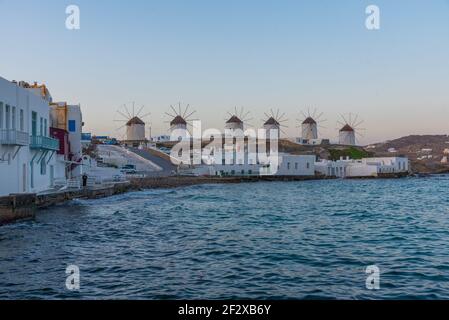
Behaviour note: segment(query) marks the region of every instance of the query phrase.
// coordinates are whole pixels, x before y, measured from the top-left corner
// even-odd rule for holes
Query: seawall
[[[236,177],[207,177],[172,176],[168,177],[158,177],[138,178],[132,179],[128,182],[122,183],[112,184],[108,186],[91,188],[78,190],[70,190],[50,192],[42,194],[23,194],[0,197],[0,225],[24,219],[32,219],[35,217],[37,210],[46,208],[54,205],[61,204],[74,199],[95,199],[107,197],[132,191],[136,191],[148,189],[161,189],[174,188],[206,184],[225,184],[252,183],[264,181],[279,182],[336,179],[331,177],[317,176],[258,176]],[[393,176],[389,175],[381,178],[401,178],[398,174]]]

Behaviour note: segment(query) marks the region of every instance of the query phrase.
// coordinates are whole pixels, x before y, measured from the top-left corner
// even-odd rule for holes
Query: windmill
[[[253,119],[248,117],[250,116],[250,111],[245,111],[243,107],[239,108],[235,107],[234,111],[232,112],[227,112],[227,113],[230,117],[229,119],[225,119],[226,121],[225,126],[225,130],[239,130],[244,131],[244,126],[249,124],[249,122]]]
[[[135,102],[125,104],[118,108],[116,112],[119,117],[113,121],[123,124],[115,130],[119,131],[126,127],[126,132],[122,136],[122,140],[124,140],[125,144],[129,144],[135,146],[137,146],[147,141],[145,134],[145,124],[144,119],[150,116],[151,112],[144,113],[145,106],[141,106],[137,109],[138,111],[136,113],[136,106]]]
[[[169,132],[170,130],[171,140],[176,141],[181,141],[186,139],[190,139],[190,134],[187,127],[193,119],[190,118],[197,112],[194,110],[190,110],[190,105],[183,106],[179,102],[177,108],[170,104],[170,111],[165,113],[172,120],[167,121],[170,125]]]
[[[281,131],[284,135],[285,133],[282,128],[286,128],[287,126],[283,124],[289,120],[285,117],[285,113],[281,113],[279,109],[276,110],[276,112],[272,109],[270,109],[270,112],[264,114],[266,118],[262,120],[264,123],[263,127],[266,132],[266,135],[267,139],[271,139],[271,132],[272,130],[276,130],[277,134],[277,139],[281,138],[280,137],[280,135]]]
[[[309,107],[306,112],[302,111],[300,113],[303,118],[297,119],[299,124],[298,126],[301,130],[301,138],[307,141],[314,140],[318,139],[319,135],[319,128],[325,128],[321,125],[328,120],[322,119],[324,113],[320,112],[315,108],[312,113]]]
[[[340,115],[341,119],[336,122],[339,127],[339,144],[344,145],[355,146],[357,141],[357,137],[365,137],[361,132],[366,130],[360,127],[364,122],[364,121],[360,119],[358,115],[351,113],[344,115]]]

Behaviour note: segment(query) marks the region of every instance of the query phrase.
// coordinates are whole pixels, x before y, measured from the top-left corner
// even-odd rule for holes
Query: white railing
[[[29,145],[30,139],[29,135],[27,133],[19,131],[15,129],[1,129],[0,132],[0,144],[5,145],[24,146]]]

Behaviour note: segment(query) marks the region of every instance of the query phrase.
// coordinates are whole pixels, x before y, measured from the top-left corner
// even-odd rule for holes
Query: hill
[[[449,172],[449,165],[441,162],[444,156],[445,151],[449,152],[449,135],[412,135],[393,140],[374,144],[367,147],[365,149],[371,151],[377,156],[406,156],[410,159],[412,170],[419,173],[440,173]]]

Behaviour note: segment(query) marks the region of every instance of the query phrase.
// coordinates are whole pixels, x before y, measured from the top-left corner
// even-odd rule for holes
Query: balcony
[[[59,140],[53,138],[42,136],[30,136],[31,141],[30,146],[31,149],[37,149],[54,151],[58,151],[59,149]]]
[[[29,136],[28,134],[24,132],[18,131],[15,129],[4,129],[0,130],[0,144],[2,145],[17,146],[27,146],[29,143]]]

